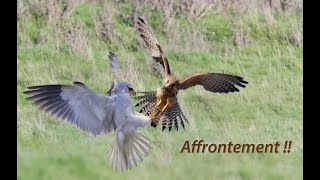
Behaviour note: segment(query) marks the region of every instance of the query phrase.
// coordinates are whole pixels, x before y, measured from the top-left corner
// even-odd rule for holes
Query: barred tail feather
[[[116,141],[113,144],[107,155],[108,160],[110,161],[112,166],[115,170],[119,170],[126,171],[137,165],[138,161],[142,162],[144,157],[146,157],[149,153],[151,148],[150,144],[150,140],[146,137],[138,133],[135,133],[134,135],[126,137],[123,142],[123,143]]]

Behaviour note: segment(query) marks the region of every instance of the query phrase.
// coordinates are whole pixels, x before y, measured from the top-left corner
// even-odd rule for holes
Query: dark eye
[[[133,91],[133,88],[129,87],[128,88],[129,91]]]

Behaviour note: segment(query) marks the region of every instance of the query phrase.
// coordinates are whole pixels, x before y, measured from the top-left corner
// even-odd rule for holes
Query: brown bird
[[[178,130],[178,118],[182,126],[184,129],[184,121],[188,122],[178,103],[177,96],[179,90],[184,90],[197,85],[203,86],[205,90],[212,92],[223,93],[238,92],[239,90],[236,85],[244,88],[248,82],[244,81],[242,77],[220,73],[206,73],[194,74],[183,80],[179,80],[171,73],[168,61],[164,54],[160,45],[145,21],[140,17],[138,17],[137,26],[140,36],[144,41],[154,60],[162,65],[165,71],[165,77],[163,83],[158,91],[144,92],[136,92],[141,95],[135,97],[134,99],[141,101],[136,104],[136,107],[141,107],[140,111],[143,115],[151,116],[151,126],[156,127],[162,118],[162,132],[167,126],[171,131],[173,121],[175,129]]]

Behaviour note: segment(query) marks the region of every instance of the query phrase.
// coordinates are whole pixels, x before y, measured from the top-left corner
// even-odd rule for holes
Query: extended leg
[[[168,98],[167,101],[166,105],[162,108],[161,112],[163,112],[167,109],[173,106],[176,102],[177,101],[173,98]]]
[[[167,108],[169,106],[168,102],[162,109],[161,112],[164,112]]]
[[[162,103],[162,99],[160,99],[157,103],[156,105],[157,107]]]

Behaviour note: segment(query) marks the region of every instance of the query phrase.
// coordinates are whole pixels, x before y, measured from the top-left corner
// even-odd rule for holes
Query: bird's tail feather
[[[150,151],[151,147],[150,146],[150,140],[146,137],[138,133],[135,133],[134,136],[124,138],[123,144],[121,144],[116,141],[113,144],[113,145],[109,151],[107,157],[111,162],[114,169],[119,170],[125,171],[132,168],[133,167],[138,165],[136,164],[140,161],[142,162],[144,157],[148,155]]]

